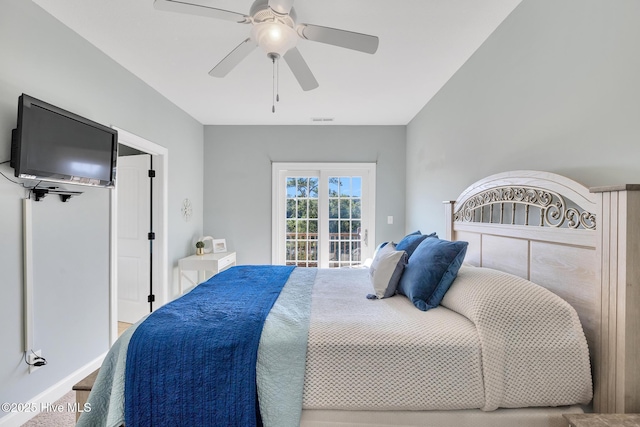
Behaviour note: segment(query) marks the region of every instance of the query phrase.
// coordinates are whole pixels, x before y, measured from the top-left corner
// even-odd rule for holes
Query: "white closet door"
[[[150,247],[148,237],[150,229],[150,181],[148,174],[150,167],[150,155],[135,155],[119,157],[116,182],[118,223],[117,235],[118,239],[117,284],[118,294],[118,320],[123,322],[134,323],[150,311],[148,302],[150,275]]]

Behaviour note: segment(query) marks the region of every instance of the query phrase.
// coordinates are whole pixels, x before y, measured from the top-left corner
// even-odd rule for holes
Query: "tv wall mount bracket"
[[[62,202],[66,202],[73,196],[77,196],[83,193],[82,192],[62,190],[57,187],[40,188],[36,188],[30,189],[33,194],[36,202],[40,201],[45,198],[49,194],[54,194],[59,195]]]

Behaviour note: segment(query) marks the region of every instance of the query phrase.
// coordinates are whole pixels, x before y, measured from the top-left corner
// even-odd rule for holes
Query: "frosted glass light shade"
[[[263,22],[252,25],[251,38],[268,54],[275,53],[282,56],[289,50],[295,46],[297,42],[298,36],[294,29],[286,25],[275,22]]]

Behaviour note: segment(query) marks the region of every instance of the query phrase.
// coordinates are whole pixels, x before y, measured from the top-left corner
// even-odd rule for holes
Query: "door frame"
[[[333,162],[315,162],[311,163],[301,162],[272,162],[272,264],[278,264],[279,256],[284,250],[284,240],[279,238],[286,232],[286,218],[280,214],[280,208],[287,209],[277,204],[283,197],[282,188],[280,180],[282,173],[305,174],[316,172],[326,171],[339,173],[344,172],[362,171],[369,174],[367,197],[363,206],[363,210],[367,213],[369,226],[367,239],[369,251],[373,255],[373,244],[375,247],[376,203],[376,162],[349,163]],[[366,259],[363,255],[361,263]],[[319,188],[324,185],[320,182]],[[324,195],[320,195],[321,200]]]
[[[153,167],[156,172],[153,188],[153,203],[159,208],[153,209],[153,221],[156,237],[154,241],[153,262],[154,293],[156,297],[155,304],[156,309],[168,302],[168,166],[168,149],[122,129],[113,126],[118,132],[118,143],[138,150],[151,155],[153,160]],[[116,188],[110,193],[110,276],[109,306],[110,330],[110,344],[114,343],[118,337],[117,312],[118,297],[117,291],[117,175],[116,173]]]

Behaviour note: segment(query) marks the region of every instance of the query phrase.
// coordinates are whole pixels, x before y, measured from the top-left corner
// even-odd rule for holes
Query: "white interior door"
[[[148,235],[150,228],[150,181],[148,174],[150,167],[150,154],[119,157],[116,183],[117,201],[117,239],[118,243],[117,272],[118,306],[118,320],[123,322],[134,323],[150,311],[148,301],[150,277],[150,249]]]

